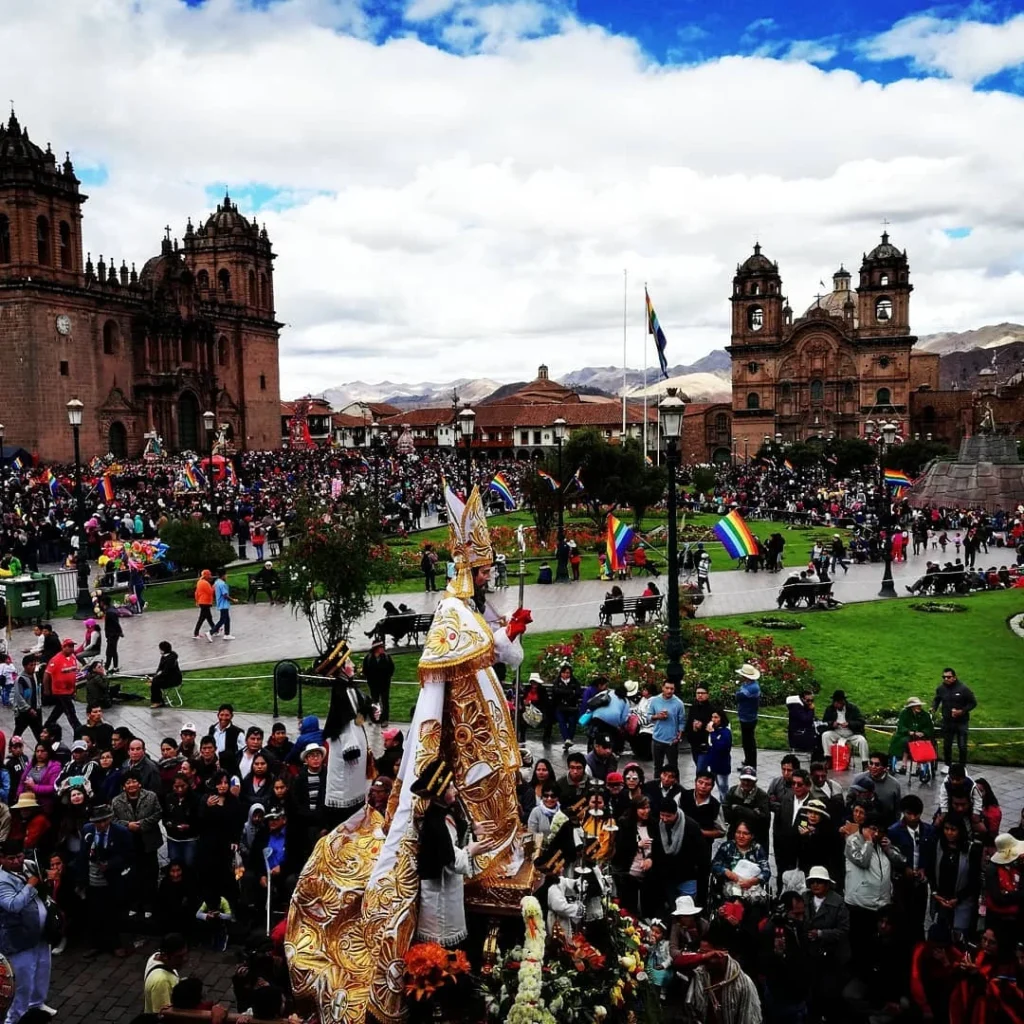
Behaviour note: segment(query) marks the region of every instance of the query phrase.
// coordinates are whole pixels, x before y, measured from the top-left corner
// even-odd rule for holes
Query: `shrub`
[[[166,523],[160,532],[160,539],[168,545],[167,559],[176,564],[182,569],[197,572],[203,569],[215,570],[230,563],[236,556],[233,546],[221,538],[215,530],[196,520],[173,520]]]

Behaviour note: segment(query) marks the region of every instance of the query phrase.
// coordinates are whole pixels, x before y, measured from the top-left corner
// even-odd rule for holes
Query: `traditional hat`
[[[675,904],[672,916],[695,916],[702,912],[703,908],[695,905],[692,897],[688,895],[682,895],[677,898]]]
[[[638,681],[634,680],[625,680],[624,687],[626,693],[629,698],[635,697],[639,692],[640,687]]]
[[[827,868],[820,866],[814,866],[807,872],[806,880],[808,883],[812,881],[825,881],[834,884],[834,880],[829,875]]]
[[[454,778],[452,772],[442,757],[430,761],[410,788],[414,795],[422,797],[439,797],[443,795]]]
[[[457,572],[447,587],[452,596],[468,599],[473,596],[472,568],[494,564],[494,554],[483,504],[478,489],[474,487],[465,503],[446,485],[445,496],[449,525],[450,548]]]
[[[827,819],[831,818],[824,801],[815,798],[807,801],[804,805],[804,810],[816,813]]]
[[[300,758],[304,763],[309,755],[315,752],[319,752],[322,756],[326,756],[327,751],[322,745],[315,743],[309,743],[304,748],[300,756]]]
[[[12,806],[11,810],[30,809],[38,809],[39,805],[36,797],[34,793],[30,791],[26,791],[20,795],[17,802]]]
[[[995,850],[990,859],[992,863],[999,865],[1008,865],[1017,860],[1024,852],[1024,845],[1007,832],[997,836],[995,840]]]
[[[913,696],[908,698],[905,704],[905,708],[916,707],[922,707],[923,703],[921,699]]]
[[[756,667],[749,663],[745,663],[740,668],[735,671],[737,675],[749,681],[756,681],[760,679],[762,673]]]

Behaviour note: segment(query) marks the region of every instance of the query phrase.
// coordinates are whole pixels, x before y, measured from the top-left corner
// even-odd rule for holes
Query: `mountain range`
[[[943,332],[920,337],[914,349],[940,355],[940,386],[945,389],[952,387],[969,388],[1004,378],[1024,368],[1024,325],[1006,322],[962,332]],[[336,410],[354,401],[388,403],[404,409],[451,404],[454,391],[461,402],[473,404],[510,394],[526,381],[502,383],[489,378],[461,378],[448,382],[398,383],[386,381],[374,384],[357,381],[328,388],[323,394]],[[663,380],[658,367],[649,367],[646,374],[648,396],[662,393],[667,386],[676,386],[694,402],[730,400],[731,359],[725,350],[717,348],[692,364],[680,364],[669,368],[669,380]],[[574,369],[558,381],[583,395],[617,397],[623,393],[623,367],[604,366]],[[643,369],[625,370],[626,394],[631,397],[642,398],[645,378]]]

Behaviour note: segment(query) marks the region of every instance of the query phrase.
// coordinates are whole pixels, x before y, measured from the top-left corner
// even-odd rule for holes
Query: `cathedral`
[[[833,276],[833,292],[819,296],[803,315],[795,317],[784,294],[778,265],[762,253],[760,244],[736,270],[731,298],[732,424],[735,451],[757,452],[766,435],[787,441],[863,437],[867,421],[894,421],[903,437],[909,434],[911,392],[938,389],[938,355],[915,352],[910,325],[910,296],[912,291],[907,256],[883,232],[880,243],[862,258],[857,287],[852,288],[852,274],[841,265]]]
[[[228,196],[200,227],[189,222],[179,243],[167,228],[158,253],[140,267],[82,255],[82,206],[86,200],[69,155],[63,162],[34,143],[12,112],[6,127],[0,123],[0,401],[7,445],[21,447],[44,460],[71,461],[74,443],[65,404],[74,397],[84,402],[80,449],[86,462],[97,453],[136,458],[144,451],[147,433],[160,436],[166,449],[205,452],[208,442],[202,420],[204,411],[214,411],[216,428],[238,449],[268,449],[280,446],[279,325],[274,316],[273,253],[267,233],[240,213]]]

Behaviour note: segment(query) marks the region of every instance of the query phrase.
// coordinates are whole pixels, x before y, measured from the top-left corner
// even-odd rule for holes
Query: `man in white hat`
[[[745,663],[737,671],[737,690],[736,695],[737,717],[740,724],[744,757],[744,763],[756,769],[757,757],[756,732],[761,693],[759,682],[761,673],[753,664]]]
[[[813,865],[807,874],[807,883],[810,895],[806,906],[807,936],[810,946],[813,983],[812,1000],[819,1015],[835,1017],[837,1008],[842,1006],[842,983],[846,975],[846,967],[851,958],[849,911],[843,899],[833,888],[834,883],[826,867]]]
[[[984,884],[987,913],[985,924],[993,929],[999,938],[1000,948],[1010,949],[1018,939],[1017,928],[1021,904],[1021,858],[1024,854],[1024,844],[1007,833],[996,836],[995,849],[985,870]]]

